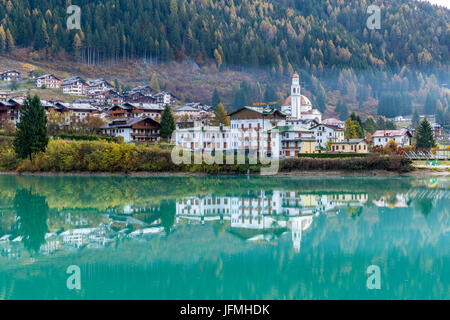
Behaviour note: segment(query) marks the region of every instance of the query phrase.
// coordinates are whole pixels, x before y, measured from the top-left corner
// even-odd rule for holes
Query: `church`
[[[322,115],[320,111],[316,109],[313,109],[312,104],[309,99],[305,96],[301,94],[301,90],[300,79],[298,74],[294,74],[292,80],[291,92],[291,96],[286,99],[281,107],[281,111],[287,115],[290,119],[294,120],[314,120],[319,123],[323,122],[322,121]]]

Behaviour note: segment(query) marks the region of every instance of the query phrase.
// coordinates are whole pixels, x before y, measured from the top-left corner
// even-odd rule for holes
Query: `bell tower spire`
[[[301,89],[299,75],[295,72],[292,79],[291,94],[291,116],[294,118],[299,119],[301,116]]]

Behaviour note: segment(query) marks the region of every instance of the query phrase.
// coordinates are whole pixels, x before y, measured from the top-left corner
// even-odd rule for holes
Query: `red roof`
[[[396,130],[379,130],[374,133],[372,137],[388,137],[403,136],[410,133],[409,132],[409,131],[405,129],[400,129]]]

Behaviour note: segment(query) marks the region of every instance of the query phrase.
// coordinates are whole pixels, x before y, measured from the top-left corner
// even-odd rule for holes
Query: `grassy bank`
[[[260,173],[261,164],[252,165],[248,164],[221,165],[215,164],[183,164],[177,165],[173,163],[170,149],[157,146],[150,146],[102,141],[70,141],[58,139],[52,139],[47,148],[46,152],[36,155],[32,162],[28,159],[22,160],[17,159],[13,148],[10,142],[3,142],[0,146],[0,170],[5,171],[28,172],[151,172],[195,173],[225,174]],[[280,161],[279,172],[305,171],[361,171],[380,170],[396,172],[407,172],[412,170],[411,161],[398,156],[388,156],[371,155],[363,158],[329,159],[299,158],[285,159]]]

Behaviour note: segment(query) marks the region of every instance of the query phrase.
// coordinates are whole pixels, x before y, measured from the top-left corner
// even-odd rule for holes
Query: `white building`
[[[4,72],[0,74],[0,79],[7,82],[14,81],[14,80],[16,81],[20,79],[20,72],[19,72],[15,70],[11,70]]]
[[[394,140],[399,147],[405,147],[411,145],[411,141],[412,135],[408,130],[404,129],[397,130],[379,130],[375,132],[372,136],[373,144],[375,146],[379,146],[383,147],[388,144],[390,140]]]
[[[326,149],[328,142],[340,142],[344,141],[344,129],[336,126],[328,125],[322,123],[310,129],[314,132],[314,137],[316,141],[316,147],[319,149]]]
[[[175,101],[175,99],[172,94],[171,94],[167,92],[160,92],[158,93],[153,95],[153,98],[155,98],[158,104],[163,105],[172,105]]]
[[[87,95],[88,91],[88,85],[82,78],[78,77],[71,77],[66,79],[65,79],[61,86],[62,89],[64,94],[74,95],[79,96],[83,96]]]
[[[93,80],[88,80],[89,85],[87,89],[87,94],[92,95],[93,95],[109,91],[115,89],[114,86],[104,79],[95,79]]]
[[[38,77],[36,80],[36,85],[38,88],[42,88],[44,86],[47,88],[60,88],[61,80],[52,74],[49,74]]]
[[[209,152],[214,151],[226,151],[230,147],[231,135],[230,127],[200,126],[202,127],[195,127],[191,128],[179,129],[176,132],[176,144],[184,150],[192,151],[201,150]]]
[[[209,127],[203,125],[191,128],[179,129],[176,132],[176,145],[184,150],[195,151],[234,151],[239,153],[258,157],[281,158],[294,157],[301,153],[311,153],[315,151],[316,147],[313,132],[302,126],[286,126],[286,115],[278,110],[268,107],[244,107],[230,114],[230,127]]]
[[[343,128],[345,128],[345,122],[335,118],[327,118],[329,119],[325,119],[321,122],[324,124],[338,127]]]
[[[116,119],[101,127],[102,134],[106,136],[117,137],[122,137],[125,142],[160,142],[160,126],[159,122],[147,117],[143,117],[141,118],[136,118]]]

